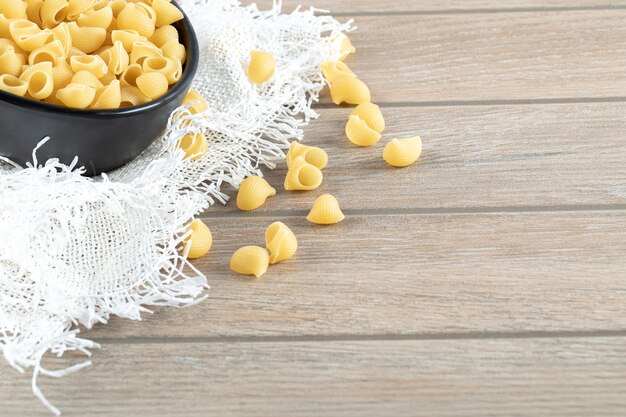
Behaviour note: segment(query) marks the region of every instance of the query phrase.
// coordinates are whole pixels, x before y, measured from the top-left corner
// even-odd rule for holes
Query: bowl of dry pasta
[[[180,105],[189,89],[199,61],[199,47],[191,22],[176,3],[166,0],[0,0],[0,155],[22,165],[32,161],[33,150],[44,137],[50,138],[37,152],[37,160],[44,161],[54,157],[69,165],[77,156],[79,166],[85,166],[88,175],[96,175],[120,167],[144,151],[162,132],[172,111]]]

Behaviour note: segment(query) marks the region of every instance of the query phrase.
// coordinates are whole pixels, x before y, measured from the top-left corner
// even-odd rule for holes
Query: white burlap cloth
[[[37,375],[63,376],[90,364],[86,362],[53,372],[41,366],[42,357],[49,351],[60,355],[69,350],[79,350],[87,355],[96,344],[89,340],[77,337],[77,325],[91,326],[106,322],[113,315],[137,320],[154,305],[185,306],[204,299],[203,290],[208,288],[206,277],[189,263],[179,249],[187,226],[193,217],[216,201],[225,202],[228,197],[219,190],[224,182],[237,187],[242,179],[251,174],[259,174],[262,167],[272,168],[292,139],[301,139],[301,126],[317,114],[310,108],[325,82],[320,73],[321,62],[338,58],[341,32],[350,29],[328,16],[318,16],[311,10],[282,14],[280,1],[271,10],[262,12],[255,6],[242,7],[234,0],[187,0],[181,2],[194,23],[201,45],[201,62],[194,85],[208,100],[210,107],[206,114],[192,116],[182,107],[169,124],[166,133],[138,158],[123,168],[97,179],[83,178],[80,168],[62,165],[56,161],[37,161],[35,150],[32,166],[25,169],[15,167],[7,160],[0,161],[0,349],[10,365],[22,372],[32,367],[32,390],[55,414],[60,412],[47,401],[37,386]],[[249,53],[255,49],[268,51],[277,58],[277,69],[272,81],[259,87],[251,84],[246,75]],[[203,131],[209,142],[209,152],[199,161],[184,160],[174,145],[184,134]]]

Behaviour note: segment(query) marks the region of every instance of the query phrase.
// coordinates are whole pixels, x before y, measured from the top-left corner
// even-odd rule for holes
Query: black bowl
[[[19,164],[24,165],[32,160],[32,151],[41,139],[49,136],[50,140],[37,151],[37,161],[45,161],[51,158],[58,158],[62,163],[69,164],[77,155],[79,166],[85,166],[87,175],[97,175],[124,165],[145,150],[163,131],[171,112],[181,104],[190,87],[199,62],[199,48],[197,39],[190,21],[186,15],[184,19],[174,24],[179,33],[181,43],[186,47],[187,56],[182,77],[163,97],[143,105],[111,110],[81,110],[68,108],[24,98],[0,91],[0,154]]]

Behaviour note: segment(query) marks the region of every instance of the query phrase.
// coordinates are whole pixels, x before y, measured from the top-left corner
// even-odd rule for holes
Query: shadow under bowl
[[[115,169],[125,164],[140,154],[157,138],[161,135],[173,110],[180,106],[190,87],[199,62],[199,48],[197,38],[189,18],[185,15],[183,20],[173,23],[179,33],[180,41],[186,48],[187,57],[181,79],[163,96],[151,102],[138,106],[108,110],[85,110],[73,109],[33,100],[0,91],[0,154],[23,166],[32,160],[32,151],[43,138],[50,136],[50,140],[37,151],[37,159],[40,163],[56,157],[64,164],[70,164],[74,158],[78,156],[78,166],[86,167],[86,175],[92,176]]]

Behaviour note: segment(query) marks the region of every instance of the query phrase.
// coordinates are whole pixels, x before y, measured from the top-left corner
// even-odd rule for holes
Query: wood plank
[[[411,12],[415,13],[434,12],[453,12],[477,10],[479,11],[488,10],[529,9],[529,8],[546,9],[579,7],[583,8],[614,7],[624,6],[626,2],[620,1],[594,0],[553,0],[548,3],[542,0],[474,0],[470,2],[463,0],[414,0],[392,1],[368,0],[284,0],[284,11],[292,11],[299,5],[329,10],[333,13],[352,14],[366,13]],[[262,10],[271,7],[273,0],[261,0],[259,1],[245,1],[244,4],[257,3]]]
[[[626,329],[626,284],[623,279],[626,266],[626,211],[609,212],[582,212],[405,216],[399,215],[351,216],[335,227],[313,227],[302,217],[224,218],[207,220],[215,238],[212,252],[195,264],[208,275],[211,287],[209,300],[187,309],[162,308],[142,322],[116,319],[85,334],[92,338],[262,336],[370,334],[449,334],[465,332],[495,332],[617,330]],[[295,259],[274,266],[258,281],[230,273],[227,260],[239,246],[263,243],[265,228],[275,220],[285,221],[299,238],[299,251]]]
[[[471,14],[471,18],[464,14],[444,14],[417,16],[364,16],[357,19],[359,30],[350,36],[358,50],[356,55],[348,60],[349,65],[371,87],[373,100],[379,102],[492,100],[626,96],[626,24],[626,10],[582,10],[580,11]],[[329,102],[328,94],[324,94],[324,101]]]
[[[134,416],[203,417],[211,415],[228,416],[392,416],[457,416],[478,415],[501,416],[616,416],[626,414],[626,337],[598,338],[499,340],[400,341],[267,343],[167,344],[107,345],[96,356],[95,365],[60,381],[42,378],[41,386],[50,399],[61,408],[65,417],[92,415],[104,417]],[[4,417],[46,416],[41,405],[31,396],[29,381],[2,367],[0,387],[0,407]],[[69,364],[68,359],[54,363]]]
[[[286,192],[282,186],[286,172],[284,164],[274,172],[266,172],[266,177],[278,190],[278,196],[269,199],[259,212],[272,212],[278,210],[308,210],[315,196],[327,192],[334,194],[346,209],[490,207],[625,204],[626,200],[626,145],[623,120],[626,113],[626,103],[545,105],[421,107],[383,108],[388,124],[383,140],[371,148],[358,148],[349,142],[343,133],[349,109],[321,109],[321,118],[305,129],[305,143],[323,147],[329,154],[330,160],[322,187],[313,193]],[[382,149],[390,138],[416,135],[422,135],[424,148],[420,161],[412,167],[401,169],[389,168],[382,159]],[[238,212],[234,199],[225,207],[213,207],[210,212]]]

